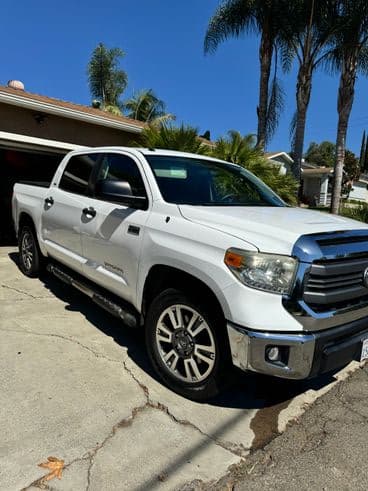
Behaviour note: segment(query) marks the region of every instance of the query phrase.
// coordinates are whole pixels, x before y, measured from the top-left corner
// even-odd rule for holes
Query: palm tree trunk
[[[343,178],[343,171],[345,156],[347,129],[354,98],[357,66],[357,58],[358,54],[355,50],[344,57],[343,66],[341,74],[338,96],[338,121],[336,147],[336,157],[334,171],[334,180],[331,204],[331,213],[338,214],[340,206],[341,193]]]
[[[294,159],[293,172],[295,178],[299,183],[301,175],[301,165],[302,161],[304,144],[306,121],[306,117],[312,89],[312,67],[311,63],[307,63],[300,66],[298,74],[297,89],[296,95],[297,109],[296,123],[295,136],[293,148]]]
[[[259,52],[260,70],[259,102],[257,109],[258,122],[257,139],[257,148],[264,149],[266,142],[267,112],[269,97],[269,82],[271,70],[273,47],[273,43],[269,36],[268,29],[263,29]]]

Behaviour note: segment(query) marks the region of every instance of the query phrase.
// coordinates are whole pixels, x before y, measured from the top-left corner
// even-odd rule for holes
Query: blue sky
[[[203,39],[208,20],[218,5],[220,0],[189,0],[183,1],[163,0],[95,0],[31,1],[19,0],[15,2],[3,2],[1,10],[0,53],[0,84],[6,84],[9,79],[21,79],[28,91],[89,105],[91,100],[86,77],[86,66],[93,48],[101,41],[110,47],[119,46],[127,53],[121,65],[129,75],[129,84],[125,97],[142,88],[152,88],[167,104],[167,109],[177,115],[177,119],[198,127],[202,133],[209,128],[213,138],[225,133],[228,129],[236,129],[243,133],[256,132],[256,106],[258,98],[258,41],[256,37],[231,40],[223,43],[214,55],[203,56]],[[319,73],[315,77],[307,125],[306,146],[312,141],[335,140],[337,119],[336,104],[338,78]],[[357,90],[347,142],[348,147],[358,153],[363,129],[368,128],[368,80],[360,78],[357,83]],[[287,97],[285,110],[277,133],[269,146],[270,150],[289,150],[289,123],[295,108],[295,71],[282,78]]]

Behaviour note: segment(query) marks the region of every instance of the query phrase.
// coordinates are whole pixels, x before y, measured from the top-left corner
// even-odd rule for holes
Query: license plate
[[[363,361],[368,359],[368,338],[367,338],[363,340],[362,346],[361,357],[360,361]]]

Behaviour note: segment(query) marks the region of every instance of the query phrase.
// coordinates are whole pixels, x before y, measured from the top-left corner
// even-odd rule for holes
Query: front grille
[[[312,265],[309,273],[306,278],[303,296],[304,301],[313,308],[318,311],[329,310],[333,308],[341,308],[352,305],[356,305],[368,299],[368,289],[365,285],[363,279],[366,268],[368,268],[368,256],[353,259],[349,258],[337,260],[315,261]]]

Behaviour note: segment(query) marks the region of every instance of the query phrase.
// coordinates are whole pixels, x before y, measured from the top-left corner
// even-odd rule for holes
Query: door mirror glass
[[[111,179],[106,179],[104,180],[97,181],[95,194],[97,198],[108,201],[122,204],[133,208],[142,209],[147,209],[148,205],[147,197],[143,196],[135,196],[133,195],[130,183],[127,181]]]

